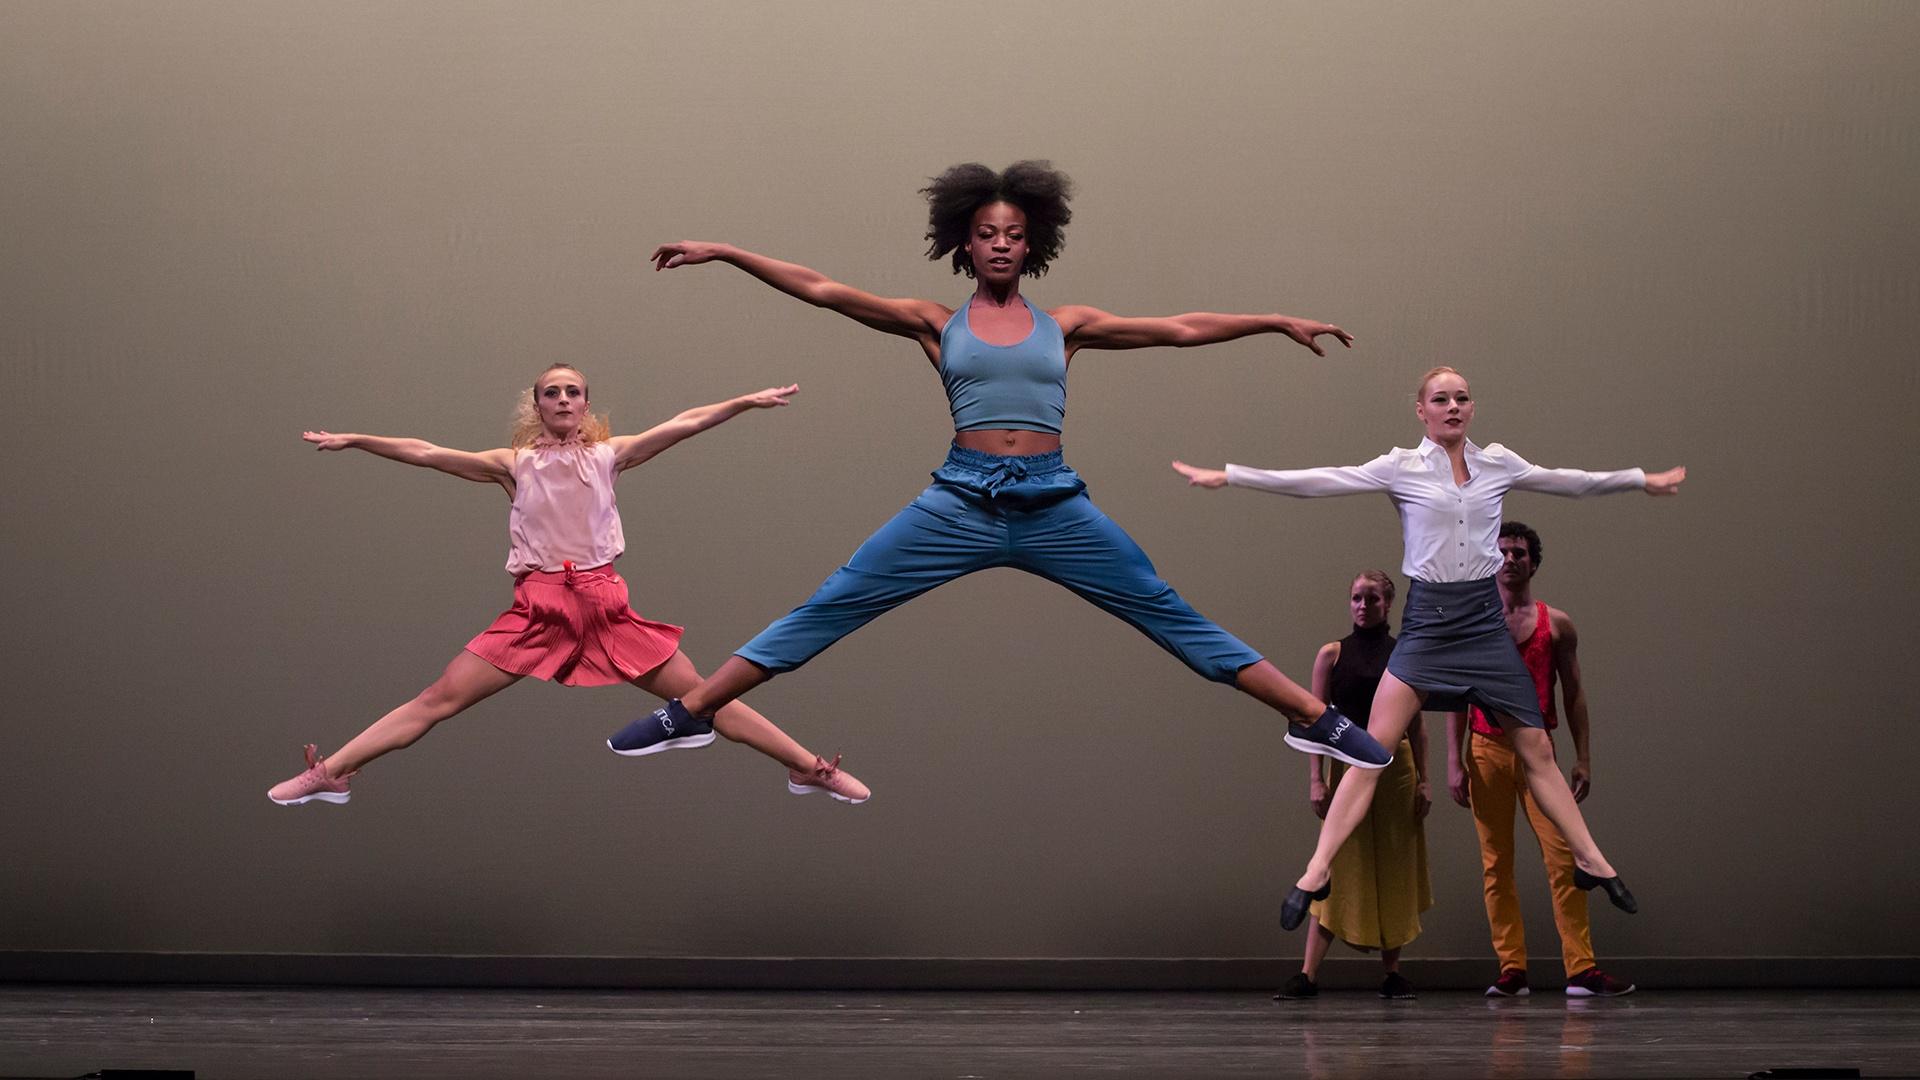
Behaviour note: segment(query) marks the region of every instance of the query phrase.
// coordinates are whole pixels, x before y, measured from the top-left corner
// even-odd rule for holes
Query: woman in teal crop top
[[[689,241],[662,245],[652,255],[657,271],[719,261],[730,263],[782,292],[917,343],[945,386],[954,420],[953,447],[928,490],[871,537],[808,601],[752,639],[699,687],[634,725],[665,736],[781,672],[793,670],[874,617],[946,581],[990,566],[1012,566],[1056,581],[1138,629],[1208,679],[1233,685],[1287,716],[1289,745],[1365,768],[1383,767],[1391,758],[1366,733],[1190,607],[1156,573],[1143,551],[1086,497],[1084,484],[1060,456],[1067,368],[1078,350],[1204,345],[1267,332],[1283,334],[1321,355],[1320,335],[1351,345],[1351,337],[1335,325],[1287,316],[1196,313],[1165,317],[1123,317],[1083,305],[1041,310],[1021,296],[1021,278],[1042,276],[1063,245],[1071,182],[1047,163],[1028,161],[998,172],[973,162],[950,168],[923,190],[929,202],[928,258],[950,258],[953,271],[975,281],[974,294],[956,310],[929,300],[882,298],[827,278],[817,271],[724,244]],[[646,737],[630,725],[623,738]]]

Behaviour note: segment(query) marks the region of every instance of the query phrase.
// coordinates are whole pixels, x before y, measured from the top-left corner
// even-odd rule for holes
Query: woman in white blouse
[[[1479,447],[1466,439],[1475,408],[1465,379],[1451,367],[1436,367],[1422,379],[1415,406],[1426,433],[1418,448],[1392,450],[1363,465],[1291,470],[1262,470],[1229,464],[1225,470],[1202,470],[1177,461],[1172,464],[1193,486],[1216,488],[1230,485],[1306,497],[1382,492],[1389,495],[1401,519],[1405,550],[1404,572],[1411,582],[1400,635],[1373,703],[1367,731],[1383,746],[1395,746],[1418,711],[1458,709],[1471,702],[1499,721],[1525,764],[1530,794],[1570,843],[1581,888],[1602,886],[1616,907],[1635,912],[1635,900],[1594,841],[1554,760],[1534,685],[1508,632],[1494,578],[1501,561],[1497,541],[1503,495],[1511,488],[1573,497],[1636,490],[1659,496],[1676,494],[1686,469],[1649,474],[1638,468],[1604,473],[1536,467],[1497,443]],[[1322,827],[1316,851],[1283,906],[1282,927],[1291,930],[1304,918],[1309,901],[1326,896],[1332,859],[1370,806],[1379,773],[1355,769],[1339,787]]]

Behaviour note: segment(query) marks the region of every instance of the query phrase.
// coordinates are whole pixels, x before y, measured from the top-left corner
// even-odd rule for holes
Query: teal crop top
[[[968,315],[970,300],[962,304],[942,329],[940,376],[948,396],[955,430],[1000,429],[1028,430],[1060,435],[1065,413],[1067,365],[1063,334],[1056,320],[1021,297],[1032,316],[1032,330],[1022,342],[1005,346],[986,343],[971,332]]]

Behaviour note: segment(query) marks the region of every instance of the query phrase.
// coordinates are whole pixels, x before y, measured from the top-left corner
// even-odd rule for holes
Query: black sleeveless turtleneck
[[[1355,627],[1352,633],[1340,641],[1340,652],[1330,677],[1331,704],[1357,723],[1364,725],[1371,711],[1372,703],[1396,639],[1388,632],[1388,623],[1384,622],[1372,628]]]

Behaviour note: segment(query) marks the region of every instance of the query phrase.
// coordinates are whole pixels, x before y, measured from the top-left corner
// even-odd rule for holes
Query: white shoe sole
[[[1518,991],[1511,993],[1503,992],[1491,987],[1489,987],[1484,996],[1491,997],[1505,998],[1524,997],[1529,996],[1531,991],[1529,987],[1522,987]]]
[[[871,796],[860,799],[853,799],[834,792],[828,789],[809,785],[799,785],[788,780],[787,786],[790,793],[796,795],[805,795],[816,792],[828,794],[832,799],[853,805],[859,805],[870,800]]]
[[[347,804],[350,798],[350,793],[320,792],[289,800],[276,799],[269,795],[270,801],[283,806],[292,806],[301,805],[311,801],[321,801],[336,804]]]
[[[716,733],[709,732],[702,735],[690,736],[666,740],[641,749],[623,750],[614,747],[609,739],[606,744],[611,751],[622,756],[644,756],[672,749],[705,747],[716,739]]]
[[[1566,996],[1579,998],[1594,997],[1611,997],[1624,996],[1631,993],[1637,988],[1633,985],[1629,985],[1626,989],[1614,994],[1607,995],[1599,994],[1581,987],[1569,986],[1565,988]]]
[[[1299,738],[1289,733],[1284,736],[1284,740],[1287,745],[1303,753],[1329,757],[1342,762],[1352,767],[1371,770],[1384,768],[1391,763],[1391,757],[1387,763],[1377,765],[1361,761],[1323,744]]]

